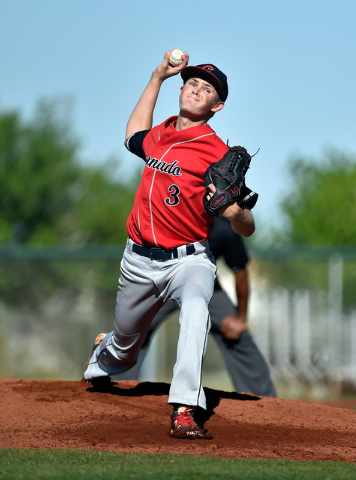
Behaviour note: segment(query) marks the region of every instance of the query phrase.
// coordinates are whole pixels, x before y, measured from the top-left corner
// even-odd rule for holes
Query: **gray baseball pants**
[[[115,330],[107,335],[92,355],[84,375],[87,380],[119,374],[131,369],[137,361],[141,347],[146,337],[152,321],[156,314],[169,299],[180,309],[180,330],[177,351],[177,357],[173,372],[168,403],[200,407],[206,409],[206,398],[201,384],[202,368],[206,352],[208,335],[211,325],[208,305],[213,293],[216,269],[215,261],[206,242],[194,242],[195,253],[187,256],[185,246],[178,247],[178,258],[160,261],[141,256],[131,250],[134,243],[129,238],[122,260],[115,314]]]
[[[243,333],[238,340],[227,340],[220,331],[222,319],[226,316],[236,314],[236,308],[224,290],[216,290],[209,304],[209,310],[212,324],[211,333],[216,341],[222,353],[226,366],[237,392],[249,392],[256,395],[277,397],[276,391],[272,381],[267,363],[248,330]],[[130,370],[116,377],[115,380],[137,380],[139,377],[139,372],[148,350],[150,340],[153,333],[162,321],[163,321],[176,310],[175,303],[168,301],[154,318],[150,327],[147,338],[142,347],[136,365]]]

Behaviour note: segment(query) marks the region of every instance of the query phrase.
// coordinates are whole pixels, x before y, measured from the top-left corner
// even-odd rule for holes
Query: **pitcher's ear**
[[[215,113],[223,109],[225,104],[223,104],[225,103],[221,101],[210,110]]]

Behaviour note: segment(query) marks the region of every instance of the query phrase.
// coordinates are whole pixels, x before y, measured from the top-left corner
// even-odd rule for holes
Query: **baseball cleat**
[[[96,338],[90,355],[86,363],[84,368],[84,372],[86,371],[89,365],[90,360],[93,354],[96,349],[101,343],[107,334],[108,333],[100,333]]]
[[[206,430],[199,427],[196,423],[194,419],[194,415],[195,409],[191,407],[186,407],[184,410],[178,411],[178,409],[173,411],[171,415],[171,429],[169,433],[170,437],[183,438],[209,438],[206,434]]]

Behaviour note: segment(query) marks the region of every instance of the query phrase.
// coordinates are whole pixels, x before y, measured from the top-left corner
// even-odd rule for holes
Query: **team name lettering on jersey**
[[[148,167],[168,174],[174,176],[181,176],[181,169],[178,165],[177,167],[178,161],[176,160],[172,163],[168,163],[168,164],[164,161],[162,161],[153,157],[148,157],[145,162]]]

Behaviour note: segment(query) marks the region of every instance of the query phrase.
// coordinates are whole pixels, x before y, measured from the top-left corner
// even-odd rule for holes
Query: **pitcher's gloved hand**
[[[241,207],[247,197],[250,203],[248,208],[253,208],[259,196],[246,187],[245,182],[245,176],[250,165],[251,157],[245,148],[240,146],[228,147],[229,149],[219,161],[211,165],[207,170],[205,174],[205,182],[206,192],[203,198],[203,203],[207,213],[211,216],[219,216],[218,212],[222,206],[230,203],[237,202]],[[210,183],[214,185],[216,190],[212,196],[209,187]],[[255,195],[254,202],[252,202],[253,198]]]

